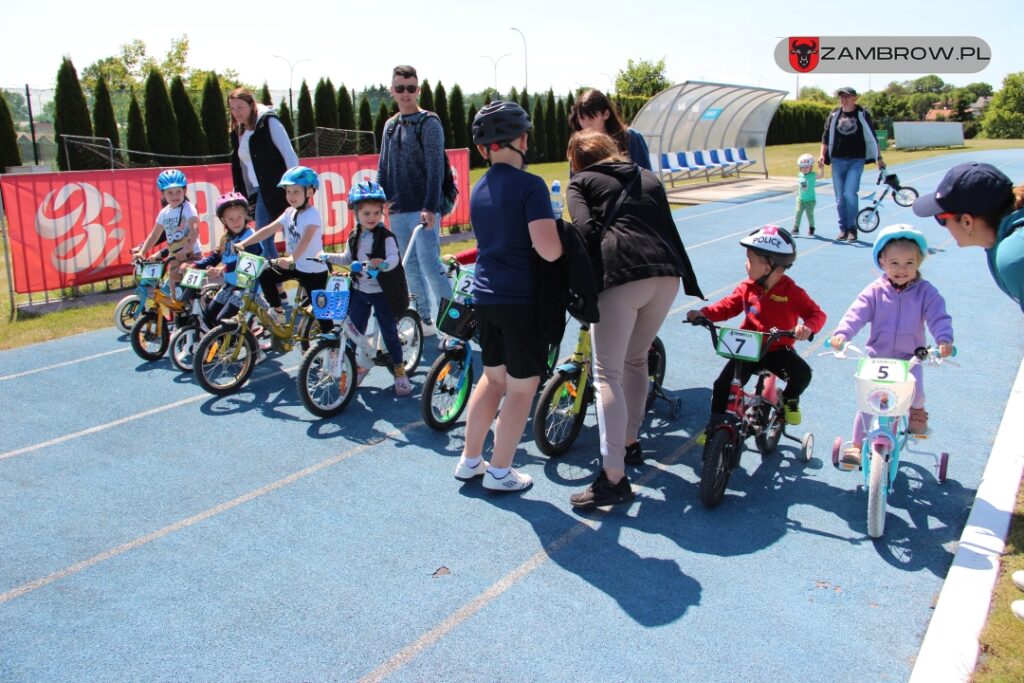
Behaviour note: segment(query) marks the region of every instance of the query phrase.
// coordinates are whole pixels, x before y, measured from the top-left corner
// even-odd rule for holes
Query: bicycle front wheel
[[[877,211],[871,208],[864,208],[859,211],[856,218],[857,228],[861,233],[868,233],[872,232],[878,227],[880,220]]]
[[[197,382],[209,393],[221,396],[231,394],[243,386],[252,372],[257,359],[258,347],[256,340],[247,329],[240,329],[234,325],[221,324],[215,327],[203,336],[196,349],[193,369]]]
[[[538,401],[533,420],[533,428],[535,440],[541,452],[550,457],[555,457],[565,453],[578,436],[584,421],[587,403],[585,399],[577,412],[576,399],[578,392],[587,390],[580,383],[579,373],[571,375],[563,372],[556,372],[546,383]]]
[[[872,448],[870,460],[870,468],[868,488],[867,521],[868,535],[872,538],[880,538],[884,533],[885,519],[887,512],[888,478],[888,464],[884,456],[877,449]]]
[[[421,396],[421,411],[424,421],[433,429],[443,431],[451,428],[461,415],[467,404],[474,378],[474,371],[471,359],[465,349],[457,349],[444,353],[435,360],[426,378]]]
[[[115,307],[114,314],[114,320],[115,326],[122,334],[129,334],[139,315],[141,306],[141,302],[137,294],[131,294],[122,298]]]
[[[177,328],[171,336],[169,346],[171,362],[182,372],[193,372],[194,351],[201,335],[198,323],[191,322]]]
[[[422,322],[418,312],[410,308],[405,311],[402,317],[397,320],[397,331],[402,346],[403,360],[407,376],[411,374],[418,366],[422,357],[423,345],[423,333]],[[389,363],[388,370],[394,375],[394,365]]]
[[[704,451],[701,471],[700,488],[700,495],[702,503],[707,507],[717,506],[723,498],[731,472],[734,451],[736,447],[733,435],[727,429],[718,429],[711,436]]]
[[[893,193],[893,198],[896,204],[903,207],[910,207],[918,197],[919,193],[914,187],[902,186]]]
[[[297,380],[298,391],[304,405],[312,414],[322,418],[334,416],[344,410],[353,398],[356,386],[355,358],[351,348],[341,350],[338,341],[322,341],[311,347],[305,354],[299,369]]]
[[[157,311],[147,311],[135,322],[130,332],[130,339],[132,348],[139,357],[147,361],[156,361],[163,357],[169,345],[170,334],[166,320],[161,320]]]

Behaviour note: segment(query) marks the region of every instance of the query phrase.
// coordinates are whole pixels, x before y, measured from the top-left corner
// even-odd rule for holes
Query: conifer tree
[[[151,69],[145,85],[144,110],[147,140],[151,153],[158,155],[155,160],[156,164],[162,166],[178,165],[180,151],[176,121],[171,101],[163,77],[157,69]]]
[[[108,87],[104,78],[101,74],[97,81],[93,98],[93,130],[95,136],[108,138],[116,151],[120,146],[119,132]],[[115,155],[119,154],[115,151]]]
[[[308,86],[304,80],[301,86],[298,100],[297,111],[297,129],[298,137],[302,137],[313,133],[316,125],[315,120],[312,100]]]
[[[338,128],[338,107],[335,90],[330,80],[321,79],[316,85],[314,100],[316,125],[321,127],[332,128]]]
[[[207,77],[204,84],[201,108],[201,117],[204,134],[206,138],[208,150],[211,155],[223,155],[230,152],[230,146],[225,99],[221,89],[217,75],[211,72]]]
[[[343,83],[337,92],[338,127],[345,130],[356,130],[355,114],[352,97],[345,85]]]
[[[17,143],[17,137],[12,117],[5,98],[0,97],[0,173],[4,172],[7,167],[21,166],[21,158]]]
[[[358,121],[358,130],[365,131],[373,131],[373,118],[368,98],[365,92],[360,98]]]
[[[519,100],[519,93],[516,87],[513,85],[511,88],[507,97],[507,101],[518,102]]]
[[[569,131],[567,114],[564,101],[559,101],[557,105],[556,127],[558,142],[559,157],[558,160],[564,159],[568,148]]]
[[[459,85],[455,84],[452,89],[451,96],[449,103],[449,118],[451,123],[452,133],[452,138],[447,141],[450,148],[460,149],[468,146],[468,131],[462,91]]]
[[[547,151],[546,132],[544,122],[544,118],[543,97],[536,97],[534,103],[534,107],[531,119],[533,124],[532,133],[532,139],[529,144],[528,158],[537,162],[545,162]]]
[[[390,113],[386,102],[382,100],[379,105],[374,125],[374,134],[375,148],[372,153],[382,148],[382,140],[387,120],[390,118]]]
[[[187,158],[205,156],[208,152],[205,137],[197,114],[185,88],[183,80],[176,76],[171,82],[171,99],[177,125],[180,152],[183,156],[183,164],[198,164],[202,160]]]
[[[79,151],[71,150],[71,160],[67,158],[65,146],[61,138],[62,135],[92,136],[93,132],[85,97],[81,88],[76,69],[70,59],[65,56],[58,70],[55,97],[55,106],[54,127],[58,166],[59,170],[78,170],[95,167],[92,155],[87,155]]]
[[[146,155],[150,151],[146,135],[144,120],[134,90],[131,92],[128,112],[126,133],[129,162],[134,165],[152,165],[152,158]]]
[[[559,149],[559,132],[556,125],[557,119],[555,97],[554,99],[553,89],[549,89],[546,99],[545,108],[544,123],[546,147],[545,148],[545,155],[548,162],[554,162],[565,156],[565,148]]]
[[[453,136],[452,124],[450,114],[446,90],[441,82],[438,82],[435,92],[435,103],[438,108],[436,112],[441,122],[445,143],[445,148],[450,148],[452,144]]]
[[[429,111],[436,111],[434,96],[429,80],[425,79],[420,84],[420,90],[418,102],[420,107]]]
[[[261,89],[259,102],[267,106],[273,106],[272,97],[268,85],[265,80]]]
[[[479,152],[475,144],[472,143],[472,122],[477,113],[476,105],[471,104],[467,113],[467,117],[469,121],[466,134],[469,139],[470,161],[470,168],[480,168],[486,166],[486,161]]]
[[[277,110],[279,119],[290,139],[294,139],[294,128],[292,120],[291,113],[285,98],[283,98]]]

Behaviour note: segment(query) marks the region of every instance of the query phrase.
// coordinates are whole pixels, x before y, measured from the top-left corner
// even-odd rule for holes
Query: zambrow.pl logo
[[[889,36],[885,37],[790,37],[782,39],[776,46],[774,56],[779,67],[790,73],[935,73],[976,73],[987,67],[991,59],[991,49],[982,38],[968,36],[916,37]]]

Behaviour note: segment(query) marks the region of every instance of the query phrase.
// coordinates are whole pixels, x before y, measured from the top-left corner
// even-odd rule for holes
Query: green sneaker
[[[706,431],[701,431],[697,437],[695,441],[696,445],[701,446],[706,445],[708,436]]]
[[[797,425],[801,423],[802,417],[799,407],[799,401],[790,399],[783,402],[784,414],[786,423],[790,425]]]

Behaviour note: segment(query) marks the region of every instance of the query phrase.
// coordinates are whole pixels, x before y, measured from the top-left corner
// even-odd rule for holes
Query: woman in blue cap
[[[912,207],[917,216],[933,216],[937,222],[949,231],[960,247],[979,246],[985,249],[990,270],[997,285],[1024,310],[1024,210],[1024,184],[1014,188],[1009,178],[991,164],[969,162],[955,166],[947,172],[934,193],[919,197]]]

